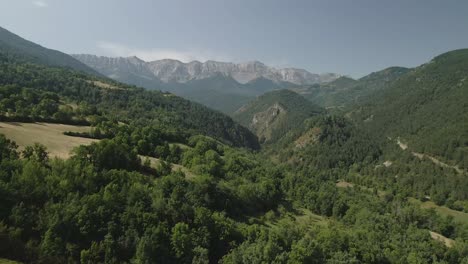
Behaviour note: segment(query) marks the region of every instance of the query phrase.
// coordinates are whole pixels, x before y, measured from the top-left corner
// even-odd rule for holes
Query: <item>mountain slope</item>
[[[0,27],[0,52],[7,54],[29,62],[43,64],[43,65],[65,67],[95,75],[99,75],[97,72],[83,63],[64,53],[54,50],[45,48],[39,45],[24,39],[16,35],[5,29]]]
[[[287,90],[278,90],[263,94],[234,113],[234,119],[243,125],[247,127],[257,135],[261,142],[273,142],[286,134],[293,128],[301,124],[305,119],[323,111],[322,109],[314,105],[301,96],[294,92]]]
[[[314,103],[323,107],[330,108],[349,106],[361,100],[374,92],[384,88],[409,71],[409,69],[401,67],[391,67],[381,71],[375,72],[356,80],[344,76],[330,82],[300,87],[293,87],[291,89],[299,93]]]
[[[350,116],[375,133],[383,137],[389,137],[393,139],[400,137],[402,141],[415,151],[441,157],[464,168],[468,167],[468,67],[468,48],[449,52],[438,56],[428,63],[416,68],[403,76],[391,85],[370,97],[366,102],[351,112]]]

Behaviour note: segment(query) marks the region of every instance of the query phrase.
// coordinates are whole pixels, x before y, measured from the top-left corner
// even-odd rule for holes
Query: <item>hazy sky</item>
[[[172,58],[184,61],[197,60],[222,60],[238,62],[256,60],[278,67],[292,66],[318,73],[335,72],[358,77],[391,66],[417,66],[444,52],[459,48],[468,48],[468,0],[326,0],[320,1],[300,0],[169,0],[165,1],[141,0],[0,0],[0,26],[41,45],[69,53],[87,53],[111,56],[123,56],[136,55],[146,60]]]

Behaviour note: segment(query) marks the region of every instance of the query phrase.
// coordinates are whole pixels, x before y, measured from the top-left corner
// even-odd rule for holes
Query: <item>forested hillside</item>
[[[257,139],[251,132],[237,124],[229,117],[200,105],[167,93],[146,90],[60,68],[50,68],[37,65],[18,62],[13,58],[6,57],[1,55],[0,84],[2,88],[2,98],[0,102],[1,113],[7,113],[6,120],[26,120],[37,121],[41,120],[70,123],[92,123],[102,119],[130,123],[154,124],[166,130],[192,134],[200,133],[208,135],[230,144],[252,148],[258,148]]]
[[[361,102],[371,95],[378,92],[395,81],[410,70],[402,67],[391,67],[380,71],[372,73],[356,80],[344,76],[327,83],[310,85],[310,86],[295,87],[289,88],[292,90],[300,94],[315,104],[327,108],[346,108]]]
[[[398,139],[413,151],[438,157],[452,165],[456,165],[466,169],[468,165],[468,83],[468,49],[449,52],[438,56],[428,63],[416,68],[403,76],[399,80],[368,99],[366,103],[351,112],[350,116],[369,130],[383,138],[390,138],[395,144]]]

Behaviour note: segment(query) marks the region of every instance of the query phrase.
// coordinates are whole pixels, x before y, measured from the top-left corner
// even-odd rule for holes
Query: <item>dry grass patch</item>
[[[62,133],[67,131],[78,132],[90,132],[90,126],[81,126],[46,123],[30,123],[8,122],[0,122],[0,134],[4,134],[9,139],[15,141],[18,145],[20,150],[24,149],[25,146],[32,145],[37,142],[47,147],[50,157],[69,158],[71,150],[76,147],[82,145],[87,145],[99,140],[84,138],[67,136]]]
[[[452,248],[455,243],[455,241],[440,234],[432,231],[429,231],[431,238],[437,241],[439,241],[445,244],[445,246],[450,248],[451,246]]]
[[[91,83],[96,86],[105,89],[121,90],[125,90],[124,88],[120,87],[107,83],[106,83],[99,81],[93,81],[89,80],[86,82]]]
[[[304,208],[301,209],[300,208],[298,214],[294,215],[295,221],[300,225],[307,225],[311,226],[316,225],[327,225],[327,219],[324,217],[313,213],[309,210]]]
[[[350,188],[354,187],[354,184],[349,182],[343,181],[338,181],[336,184],[337,187],[340,188]]]
[[[421,202],[421,201],[414,198],[410,198],[408,199],[411,203],[420,205],[421,208],[428,209],[433,209],[440,214],[446,216],[451,216],[455,219],[453,220],[462,223],[468,224],[468,213],[466,213],[459,211],[454,210],[444,206],[440,206],[435,204],[434,202],[430,201]]]
[[[272,211],[270,211],[261,216],[257,217],[252,217],[251,219],[261,223],[272,228],[276,228],[284,223],[292,223],[297,226],[304,229],[308,229],[312,228],[316,226],[325,226],[329,223],[327,218],[313,213],[309,210],[304,208],[300,208],[295,210],[284,212],[280,215],[276,214]]]
[[[312,128],[302,135],[295,141],[295,144],[296,148],[302,148],[309,144],[312,144],[318,141],[321,132],[322,132],[320,128],[318,127],[314,127]]]

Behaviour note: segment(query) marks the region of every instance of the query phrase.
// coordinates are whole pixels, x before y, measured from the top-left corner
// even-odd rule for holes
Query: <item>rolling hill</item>
[[[316,106],[298,94],[289,90],[278,90],[265,93],[241,108],[234,113],[234,119],[243,125],[247,127],[257,135],[261,142],[272,142],[280,138],[293,128],[301,124],[306,119],[316,114],[323,112],[321,108]]]

